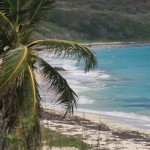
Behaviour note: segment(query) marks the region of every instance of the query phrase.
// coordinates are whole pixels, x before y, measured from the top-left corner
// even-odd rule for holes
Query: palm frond
[[[15,41],[16,37],[16,34],[15,29],[12,23],[6,16],[5,14],[0,11],[0,50],[1,48],[0,53],[2,53],[4,47],[6,46],[13,47],[12,45],[14,44],[15,45],[13,41]]]
[[[68,57],[75,58],[79,61],[82,59],[85,61],[85,71],[89,71],[91,69],[95,68],[97,64],[96,58],[92,52],[87,48],[75,42],[68,41],[64,40],[49,39],[45,40],[41,40],[35,41],[29,44],[28,47],[30,47],[32,49],[33,46],[34,50],[40,50],[38,51],[45,50],[49,50],[47,51],[53,54],[57,57],[68,58]]]
[[[28,59],[29,55],[28,50],[26,46],[22,46],[13,50],[11,50],[5,53],[4,57],[3,55],[2,69],[0,75],[0,95],[3,94],[8,91],[11,86],[13,86],[13,84],[17,84],[16,87],[19,86],[20,83],[22,79],[22,76],[24,72],[27,67],[27,63],[29,58]]]
[[[10,132],[17,136],[19,139],[20,143],[18,143],[22,146],[21,148],[26,147],[26,149],[30,149],[30,145],[34,144],[34,148],[39,146],[40,139],[40,135],[39,116],[41,108],[40,103],[41,99],[39,95],[38,86],[34,77],[34,75],[32,71],[32,69],[28,64],[28,66],[25,71],[24,76],[22,76],[22,82],[21,82],[19,87],[15,88],[10,88],[9,92],[8,90],[7,92],[3,98],[3,107],[2,112],[4,120],[2,125],[6,127],[2,130],[7,131],[6,135]]]
[[[44,16],[46,16],[49,10],[51,10],[55,1],[56,0],[36,0],[36,2],[33,0],[1,0],[0,3],[0,29],[3,29],[3,31],[7,32],[8,36],[9,37],[13,35],[14,39],[13,41],[9,42],[10,43],[18,43],[18,39],[21,44],[22,44],[26,43],[31,35],[31,34],[35,28],[38,24],[39,21],[45,18]],[[19,35],[16,34],[20,33],[19,34]],[[13,34],[11,33],[14,32]]]
[[[7,30],[8,31],[1,30],[0,28],[0,54],[4,53],[4,49],[6,46],[10,48],[9,49],[13,48],[15,44],[14,42],[15,40],[15,33]]]
[[[43,18],[48,12],[49,11],[54,7],[53,5],[55,1],[56,0],[37,0],[35,4],[35,1],[33,1],[31,2],[29,10],[33,10],[28,12],[30,12],[29,15],[29,22],[28,26],[36,26],[34,25],[38,23],[36,22],[38,22],[43,19]]]
[[[24,44],[28,43],[30,37],[34,31],[34,28],[29,28],[25,30],[23,30],[21,31],[20,42],[20,43],[24,45]]]
[[[9,4],[8,0],[1,0],[0,3],[0,11],[6,15],[8,18],[10,15],[10,11],[11,13],[9,6]]]
[[[38,62],[42,69],[40,71],[42,77],[44,81],[46,81],[48,88],[55,91],[56,97],[55,103],[59,104],[64,105],[67,110],[66,112],[69,111],[73,112],[73,108],[77,106],[77,98],[78,98],[76,94],[70,87],[67,82],[53,67],[43,60],[39,58],[37,58],[38,60]]]
[[[30,90],[31,88],[30,93],[33,95],[29,97],[33,97],[31,99],[32,102],[33,100],[33,114],[37,114],[38,111],[40,111],[40,102],[41,100],[38,89],[38,85],[37,84],[34,76],[33,69],[32,70],[31,66],[28,65],[28,68],[30,76]]]
[[[0,34],[0,56],[3,52],[4,54],[5,41],[7,41],[3,39],[3,35],[1,31]],[[5,36],[4,37],[5,39]]]
[[[40,124],[39,120],[41,108],[41,103],[40,105],[41,99],[41,98],[39,94],[38,85],[35,79],[35,78],[32,66],[28,65],[27,69],[25,72],[24,78],[22,83],[20,87],[17,89],[17,93],[19,98],[18,102],[18,106],[19,110],[18,115],[20,115],[21,121],[20,119],[21,126],[17,126],[16,128],[18,128],[19,127],[21,132],[20,133],[22,138],[21,141],[22,142],[27,146],[27,149],[30,149],[30,145],[34,145],[32,146],[36,148],[39,146],[40,138]],[[26,138],[23,136],[26,135]]]
[[[5,14],[0,11],[0,29],[5,29],[10,30],[8,29],[13,29],[13,25],[11,21],[4,15]]]
[[[19,22],[19,24],[23,21],[21,20],[25,20],[27,15],[25,15],[29,12],[27,12],[29,8],[28,7],[30,4],[31,0],[1,0],[0,3],[0,11],[4,13],[10,21],[14,23],[14,24],[18,24]]]
[[[25,69],[24,78],[23,77],[22,81],[21,85],[17,88],[17,94],[19,98],[19,100],[20,100],[18,105],[20,105],[21,110],[20,114],[27,115],[25,116],[29,115],[33,115],[38,116],[41,109],[41,105],[40,104],[41,98],[39,94],[38,85],[35,79],[35,78],[32,67],[29,65],[28,64],[26,71]]]
[[[21,142],[22,142],[24,143],[22,144],[27,146],[27,149],[30,149],[30,145],[34,145],[32,146],[36,148],[39,146],[40,140],[40,124],[39,119],[41,110],[41,106],[40,101],[41,103],[41,98],[39,94],[38,85],[35,79],[34,72],[33,74],[33,69],[29,64],[28,67],[25,73],[23,81],[21,85],[17,90],[18,96],[19,98],[18,103],[19,113],[21,120],[20,119],[21,126],[17,126],[16,128],[20,127]],[[26,138],[23,136],[26,135]]]

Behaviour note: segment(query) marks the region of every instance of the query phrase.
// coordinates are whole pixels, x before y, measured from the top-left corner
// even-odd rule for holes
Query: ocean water
[[[93,52],[96,54],[98,62],[98,67],[93,71],[86,73],[86,75],[83,69],[82,61],[79,66],[74,60],[65,60],[67,61],[57,60],[49,61],[48,57],[45,58],[54,66],[60,66],[68,70],[60,72],[67,80],[69,84],[72,88],[79,96],[78,107],[78,111],[94,113],[103,115],[107,118],[114,120],[118,122],[133,125],[142,128],[150,129],[150,46],[144,46],[134,46],[111,48],[92,48]],[[53,97],[49,93],[45,93],[44,99],[47,106],[52,107],[49,101],[49,97]]]

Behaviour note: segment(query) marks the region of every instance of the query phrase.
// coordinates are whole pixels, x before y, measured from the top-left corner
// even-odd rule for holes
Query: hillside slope
[[[38,33],[44,36],[52,38],[61,38],[77,40],[82,41],[146,41],[150,41],[150,0],[57,0],[56,4],[56,8],[51,11],[48,16],[48,21],[44,23],[42,28],[38,29]]]

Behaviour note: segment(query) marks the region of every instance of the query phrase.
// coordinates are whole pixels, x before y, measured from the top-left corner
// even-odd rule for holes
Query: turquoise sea
[[[93,52],[96,54],[98,62],[98,66],[95,71],[91,71],[85,74],[83,70],[82,64],[78,65],[72,60],[64,61],[62,62],[57,60],[53,61],[53,66],[60,66],[69,71],[60,72],[67,80],[70,85],[76,92],[79,96],[79,100],[78,111],[89,112],[103,115],[108,118],[116,121],[122,123],[134,125],[141,128],[145,128],[150,129],[150,45],[141,45],[139,46],[132,46],[109,48],[92,48]],[[46,103],[48,103],[49,99],[47,94]]]

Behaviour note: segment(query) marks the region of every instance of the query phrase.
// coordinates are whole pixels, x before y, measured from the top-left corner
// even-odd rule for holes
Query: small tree
[[[48,52],[56,57],[60,57],[65,59],[69,57],[75,57],[79,62],[82,58],[85,62],[85,71],[88,71],[96,66],[97,62],[95,57],[91,51],[85,47],[78,44],[74,42],[69,41],[52,39],[47,39],[34,41],[30,40],[37,26],[41,25],[41,21],[51,8],[53,8],[54,0],[0,0],[0,109],[1,113],[0,118],[0,141],[1,149],[9,148],[8,141],[18,143],[18,149],[36,149],[39,147],[40,141],[40,127],[39,123],[41,108],[41,98],[39,94],[39,88],[36,79],[35,73],[38,71],[41,75],[43,80],[47,82],[48,88],[55,91],[57,95],[56,103],[63,104],[66,108],[66,113],[69,111],[73,112],[73,108],[77,106],[77,96],[67,83],[67,81],[49,64],[41,58],[34,52],[39,51],[44,51]]]

